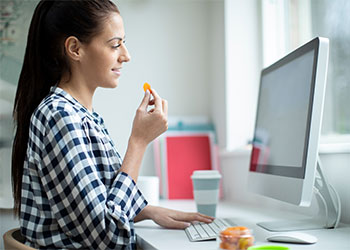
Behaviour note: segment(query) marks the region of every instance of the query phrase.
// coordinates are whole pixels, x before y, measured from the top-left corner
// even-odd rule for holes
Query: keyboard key
[[[194,226],[194,227],[202,238],[208,238],[209,236],[203,229],[201,225],[199,224],[195,225]]]
[[[208,224],[203,224],[201,225],[204,230],[209,236],[210,237],[216,237],[217,234],[214,232]]]
[[[218,235],[220,231],[221,230],[217,227],[218,226],[213,223],[212,223],[210,224],[209,225],[209,226],[213,231],[216,235]]]
[[[219,219],[215,219],[214,222],[218,227],[220,230],[221,230],[227,227],[223,222],[223,221]]]
[[[221,231],[228,227],[236,225],[233,222],[220,219],[216,218],[213,222],[208,224],[201,222],[195,222],[190,226],[185,229],[187,235],[190,241],[199,241],[212,239],[216,239],[216,238],[220,231]]]
[[[188,227],[187,226],[186,230],[189,234],[191,238],[195,240],[196,239],[202,238],[200,236],[194,227],[192,225]]]

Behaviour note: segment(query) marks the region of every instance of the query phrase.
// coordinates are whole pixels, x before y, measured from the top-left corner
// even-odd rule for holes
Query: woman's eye
[[[121,44],[119,44],[111,47],[114,49],[116,49],[121,46]],[[124,40],[121,42],[125,44],[125,40]]]
[[[122,45],[119,44],[115,46],[112,46],[113,49],[116,49]]]

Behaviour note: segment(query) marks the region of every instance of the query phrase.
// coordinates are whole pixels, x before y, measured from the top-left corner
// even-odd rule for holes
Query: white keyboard
[[[216,239],[216,238],[220,231],[221,231],[228,227],[236,226],[236,224],[230,219],[223,219],[217,218],[211,223],[204,223],[200,222],[192,223],[191,226],[187,227],[185,231],[189,240],[193,242],[196,241],[211,240]]]

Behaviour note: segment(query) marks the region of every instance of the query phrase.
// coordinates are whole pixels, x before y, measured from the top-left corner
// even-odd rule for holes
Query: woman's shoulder
[[[74,120],[78,122],[83,120],[84,116],[79,108],[78,108],[69,100],[59,95],[52,93],[42,100],[42,101],[38,106],[33,113],[32,118],[32,122],[39,122],[43,125],[47,124],[50,120],[60,118],[68,118]]]

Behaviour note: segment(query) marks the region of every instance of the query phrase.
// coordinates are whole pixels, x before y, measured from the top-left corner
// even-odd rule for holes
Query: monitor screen
[[[262,70],[261,74],[256,119],[248,178],[248,189],[266,196],[286,202],[303,206],[307,206],[311,203],[318,153],[318,144],[321,127],[327,70],[329,44],[328,39],[317,37],[282,58],[270,66]]]
[[[256,171],[273,174],[300,178],[304,178],[305,162],[305,153],[307,149],[308,131],[308,119],[310,119],[310,107],[312,100],[313,87],[312,83],[314,58],[315,58],[315,48],[307,52],[278,65],[277,67],[272,67],[263,71],[261,78],[260,97],[259,96],[255,133],[253,143],[253,161],[251,165],[251,171]]]

